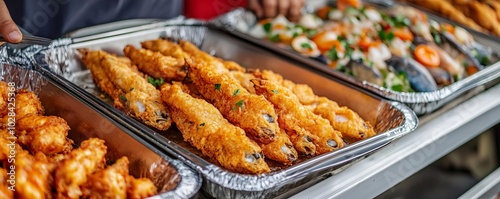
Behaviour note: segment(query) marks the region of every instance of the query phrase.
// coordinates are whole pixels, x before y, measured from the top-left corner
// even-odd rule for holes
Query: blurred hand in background
[[[300,12],[306,0],[248,0],[247,7],[255,13],[257,17],[262,18],[269,18],[274,17],[280,14],[286,16],[289,20],[293,21],[297,21],[300,17],[301,13]]]
[[[21,42],[22,38],[22,35],[19,29],[13,21],[11,17],[7,7],[4,1],[0,0],[0,33],[8,42],[13,43],[17,43]]]

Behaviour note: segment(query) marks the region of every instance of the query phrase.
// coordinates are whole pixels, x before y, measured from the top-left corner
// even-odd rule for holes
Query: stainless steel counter
[[[500,123],[500,84],[497,85],[461,103],[450,104],[439,111],[427,116],[420,118],[421,122],[419,127],[413,132],[397,140],[366,158],[349,167],[345,170],[326,179],[290,197],[298,199],[313,198],[373,198],[387,190],[463,144],[496,124]]]

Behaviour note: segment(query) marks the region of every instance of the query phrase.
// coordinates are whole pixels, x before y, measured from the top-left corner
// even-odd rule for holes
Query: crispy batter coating
[[[235,71],[244,72],[247,70],[236,62],[226,60],[218,59],[222,62],[226,69],[228,69],[230,71]]]
[[[6,169],[2,168],[0,168],[0,198],[5,199],[14,199],[14,195],[13,191],[8,188],[9,184],[7,180],[8,180],[7,172]]]
[[[19,120],[27,116],[34,115],[43,115],[44,113],[44,108],[43,108],[39,98],[38,97],[34,92],[32,92],[25,90],[19,90],[16,94],[15,100],[16,106],[16,120]]]
[[[198,149],[205,155],[209,157],[227,169],[243,173],[252,173],[256,174],[269,172],[271,170],[266,163],[260,147],[246,136],[244,131],[228,122],[214,106],[203,100],[194,98],[188,94],[183,92],[181,87],[175,84],[170,86],[166,84],[161,88],[163,100],[168,106],[173,119],[186,141],[190,143]]]
[[[70,128],[64,119],[54,116],[38,116],[28,116],[18,121],[16,125],[18,133],[18,139],[21,144],[25,146],[34,154],[40,152],[48,156],[60,153],[66,153],[71,151],[73,142],[67,138],[68,132]]]
[[[157,189],[155,185],[149,179],[145,178],[141,178],[137,179],[131,176],[127,176],[127,197],[130,198],[146,198],[157,194]]]
[[[103,168],[105,164],[105,156],[107,148],[104,144],[103,140],[96,138],[91,138],[82,142],[80,148],[73,150],[66,159],[61,162],[58,166],[55,173],[55,186],[58,193],[58,198],[78,198],[83,194],[79,186],[83,184],[87,181],[87,176],[99,169]]]
[[[166,56],[169,56],[176,59],[178,64],[178,66],[184,66],[185,64],[185,59],[187,55],[186,54],[179,45],[171,41],[164,39],[159,38],[159,39],[154,40],[150,40],[143,42],[141,42],[141,46],[144,48],[149,50],[158,52]]]
[[[130,68],[113,56],[101,50],[93,51],[81,50],[84,62],[90,66],[90,71],[94,68],[100,67],[102,71],[108,78],[112,84],[97,81],[101,88],[111,96],[115,97],[115,107],[116,105],[116,100],[121,101],[122,105],[130,115],[150,126],[160,130],[167,130],[171,125],[171,120],[165,108],[161,102],[159,91],[155,87],[142,77],[136,73],[133,72]],[[111,88],[111,85],[121,90],[120,94],[117,98],[116,89]],[[105,80],[107,79],[94,77],[94,80],[99,79]],[[91,66],[94,62],[95,67]],[[98,74],[96,70],[95,74]]]
[[[8,111],[8,99],[9,99],[8,95],[9,91],[9,87],[7,83],[3,81],[0,81],[0,117],[3,117],[7,115]]]
[[[8,164],[8,158],[14,158],[15,154],[19,153],[23,150],[21,146],[16,142],[17,138],[14,133],[14,135],[10,134],[11,131],[7,129],[3,129],[1,130],[0,131],[0,162],[3,162],[5,166],[6,165]],[[13,149],[16,151],[11,151],[11,149]]]
[[[252,84],[251,80],[257,78],[251,73],[247,73],[239,71],[230,71],[228,74],[230,77],[238,81],[242,87],[243,87],[249,92],[253,94],[255,94],[255,91],[253,83]]]
[[[317,155],[332,151],[343,147],[344,143],[343,142],[341,133],[333,129],[333,128],[329,123],[329,121],[315,114],[300,103],[297,97],[288,89],[272,81],[255,79],[251,81],[255,84],[255,88],[257,93],[265,96],[270,102],[274,104],[276,110],[279,116],[278,121],[289,135],[291,137],[300,135],[299,132],[305,132],[303,135],[308,133],[312,135],[312,141],[316,147],[315,155]],[[296,150],[300,152],[310,153],[307,146]]]
[[[280,75],[268,70],[257,70],[253,72],[256,77],[282,84],[285,87],[292,91],[303,105],[307,105],[307,107],[315,113],[328,120],[334,129],[340,131],[342,134],[343,138],[350,142],[358,141],[376,135],[375,131],[369,122],[363,120],[357,113],[345,106],[341,107],[335,102],[327,98],[315,95],[310,87],[304,84],[295,84],[294,82],[285,79]]]
[[[35,157],[31,156],[26,150],[16,154],[16,160],[15,164],[16,170],[16,179],[15,194],[16,198],[20,198],[33,199],[37,198],[40,199],[48,198],[52,198],[52,185],[53,179],[52,174],[55,168],[56,168],[55,164],[49,162],[46,157],[42,153],[38,153]]]
[[[349,142],[355,142],[376,135],[374,130],[370,123],[363,120],[358,114],[346,107],[339,107],[337,103],[328,99],[324,97],[319,97],[314,104],[308,106],[313,112],[328,120],[333,127],[337,130],[341,132],[344,138]]]
[[[262,96],[255,95],[250,93],[245,89],[235,80],[224,74],[219,73],[212,66],[201,63],[193,64],[188,61],[189,66],[189,77],[199,92],[203,95],[206,100],[212,104],[232,123],[245,130],[248,136],[261,143],[269,143],[276,140],[276,134],[279,130],[279,126],[276,122],[277,117],[273,106]]]
[[[130,58],[135,65],[137,65],[140,70],[151,76],[155,78],[163,78],[166,82],[183,80],[186,75],[186,69],[184,65],[185,60],[180,61],[173,57],[163,55],[159,52],[152,51],[147,49],[137,49],[131,45],[127,45],[123,50],[125,55]]]
[[[192,60],[186,59],[188,66],[190,60],[192,63],[201,64],[213,67],[213,69],[219,73],[226,74],[229,72],[229,71],[221,60],[199,49],[193,44],[189,41],[181,40],[179,43],[182,48],[188,55]]]
[[[81,187],[83,193],[82,198],[93,198],[97,199],[101,198],[103,199],[108,198],[123,199],[127,199],[127,178],[129,174],[129,162],[126,157],[122,157],[116,161],[113,165],[109,166],[105,169],[96,172],[88,176],[86,181]]]

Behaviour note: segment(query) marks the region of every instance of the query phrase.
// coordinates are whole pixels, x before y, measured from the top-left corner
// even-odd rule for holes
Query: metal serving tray
[[[52,79],[53,74],[37,71],[30,69],[32,64],[28,61],[20,59],[17,61],[3,59],[0,63],[0,80],[8,82],[14,82],[17,89],[27,89],[35,92],[40,99],[45,110],[45,115],[52,115],[60,117],[66,120],[71,129],[67,136],[74,141],[77,147],[83,141],[87,139],[96,137],[104,140],[107,147],[107,153],[106,157],[107,161],[112,163],[122,156],[127,156],[130,162],[130,174],[137,177],[145,177],[151,179],[158,188],[159,194],[150,198],[162,199],[163,198],[190,198],[195,196],[201,186],[201,178],[200,174],[183,163],[182,161],[171,158],[119,124],[110,120],[110,118],[103,115],[101,111],[92,107],[92,104],[87,103],[70,91],[60,85]],[[5,56],[4,48],[2,55]]]
[[[256,16],[248,10],[241,8],[230,12],[213,20],[211,24],[226,30],[230,33],[238,37],[298,61],[322,72],[374,93],[387,99],[401,102],[407,105],[419,115],[423,115],[434,111],[470,90],[500,77],[500,62],[495,63],[487,67],[481,71],[464,79],[445,87],[432,92],[416,92],[412,93],[406,92],[396,92],[365,81],[359,81],[343,73],[330,68],[321,62],[311,59],[291,50],[280,47],[273,42],[260,39],[251,36],[246,33],[248,28],[252,27],[258,22]],[[473,36],[477,42],[492,49],[497,52],[500,52],[500,42],[492,36],[472,31]],[[372,5],[380,9],[391,9],[386,6],[406,5],[389,0],[385,1],[377,0],[365,0],[367,4]],[[336,1],[328,0],[309,1],[307,7],[308,12],[312,12],[320,7],[331,4]],[[456,23],[435,15],[427,13],[430,19],[440,22]]]
[[[97,39],[78,38],[55,41],[55,46],[42,51],[36,58],[38,64],[61,72],[60,80],[69,89],[79,93],[84,99],[101,105],[97,108],[110,111],[113,119],[138,133],[164,150],[183,160],[201,173],[205,179],[202,187],[209,195],[219,198],[267,198],[276,196],[313,179],[320,179],[330,172],[338,172],[340,167],[365,156],[415,129],[418,123],[418,118],[409,108],[398,102],[388,101],[381,98],[358,90],[350,86],[334,81],[327,76],[317,73],[302,65],[291,61],[274,53],[232,36],[222,31],[204,26],[169,26],[161,28],[157,28]],[[292,166],[261,175],[246,175],[228,171],[203,159],[200,152],[183,140],[182,135],[176,128],[172,128],[165,132],[156,131],[129,117],[112,107],[111,103],[100,97],[101,92],[93,83],[89,73],[81,62],[76,48],[102,49],[122,56],[122,48],[128,44],[139,46],[141,41],[158,38],[160,37],[190,40],[204,50],[222,58],[235,61],[249,68],[269,69],[281,74],[286,78],[299,83],[305,83],[312,87],[317,94],[328,97],[342,105],[348,106],[375,126],[378,135],[360,142],[353,143],[342,149],[305,160]]]

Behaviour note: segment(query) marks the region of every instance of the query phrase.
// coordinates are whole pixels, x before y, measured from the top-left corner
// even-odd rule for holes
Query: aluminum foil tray
[[[96,137],[105,140],[105,143],[108,148],[106,158],[108,162],[113,162],[123,156],[127,156],[130,162],[130,174],[136,177],[145,177],[151,179],[158,188],[159,194],[150,198],[190,198],[196,195],[201,186],[202,180],[200,174],[179,160],[174,159],[159,151],[150,144],[122,126],[104,115],[90,104],[84,101],[69,90],[60,85],[53,78],[53,74],[42,71],[36,70],[34,64],[23,56],[21,51],[9,49],[6,47],[0,47],[0,80],[15,83],[17,89],[27,89],[35,92],[40,99],[45,110],[45,115],[52,115],[60,117],[66,120],[71,129],[68,134],[68,137],[73,140],[76,146],[83,141],[87,139]]]
[[[185,25],[183,26],[167,26],[112,36],[91,39],[79,38],[56,40],[52,46],[33,56],[38,64],[44,68],[50,68],[54,71],[59,71],[60,75],[55,75],[63,82],[65,87],[78,93],[87,100],[100,105],[98,109],[109,111],[112,118],[121,124],[141,135],[147,135],[143,138],[156,144],[159,148],[181,159],[201,173],[204,179],[202,188],[207,194],[217,198],[267,198],[274,197],[308,181],[320,179],[333,172],[339,172],[340,167],[367,155],[415,129],[418,123],[418,119],[412,110],[399,102],[389,101],[333,80],[327,76],[314,72],[310,68],[272,53],[253,44],[237,38],[220,30],[201,25]],[[309,84],[318,95],[326,96],[342,105],[348,106],[366,120],[373,124],[378,135],[359,142],[353,143],[342,149],[315,157],[285,168],[274,167],[274,171],[266,174],[256,175],[248,175],[231,172],[211,163],[202,157],[202,153],[183,140],[181,133],[174,127],[165,132],[156,131],[127,116],[113,107],[110,100],[101,97],[101,92],[93,82],[89,72],[82,63],[77,48],[102,49],[122,56],[122,49],[128,44],[139,47],[141,41],[165,37],[174,40],[183,39],[189,40],[197,45],[203,50],[221,58],[235,61],[246,67],[272,70],[295,82]]]
[[[500,62],[495,63],[476,73],[464,79],[432,92],[401,92],[393,91],[365,81],[359,81],[343,73],[330,68],[326,65],[320,62],[304,56],[292,50],[281,47],[275,43],[253,37],[247,34],[248,30],[255,25],[258,21],[256,17],[251,11],[241,8],[234,10],[211,21],[212,25],[221,28],[238,37],[273,51],[307,65],[324,73],[376,94],[390,100],[401,102],[407,105],[418,115],[424,115],[432,112],[474,88],[485,84],[500,77]],[[474,31],[471,32],[478,43],[489,47],[496,52],[500,52],[500,42],[494,37]],[[365,0],[365,3],[381,9],[390,9],[390,7],[402,4],[389,0],[385,1],[377,0]],[[330,5],[336,1],[329,0],[319,0],[317,1],[308,1],[306,7],[306,12],[310,13],[325,5]],[[440,22],[446,22],[452,24],[456,23],[429,13],[427,13],[430,19]]]

